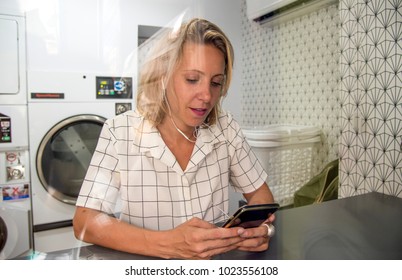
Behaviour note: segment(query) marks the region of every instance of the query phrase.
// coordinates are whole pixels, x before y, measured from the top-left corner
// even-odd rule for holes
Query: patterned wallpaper
[[[242,49],[244,59],[243,64],[243,96],[242,121],[245,126],[259,126],[271,124],[283,124],[312,125],[318,127],[322,132],[322,145],[313,156],[316,162],[313,173],[317,173],[326,163],[338,157],[339,125],[340,110],[339,105],[339,15],[337,5],[333,5],[293,20],[271,27],[262,26],[249,20],[246,14],[245,0],[242,6],[243,11],[242,34],[244,39]]]
[[[340,157],[340,198],[368,192],[375,191],[402,197],[401,173],[402,117],[401,69],[402,65],[401,52],[401,0],[340,0],[339,6],[334,5],[273,27],[265,27],[249,21],[246,15],[246,5],[243,1],[242,35],[244,39],[243,52],[243,125],[258,125],[287,123],[318,126],[322,131],[323,144],[315,155],[317,171],[326,163]]]
[[[402,145],[402,40],[402,0],[342,0],[339,7],[341,23],[340,44],[341,57],[340,62],[341,81],[340,88],[340,102],[341,110],[340,127],[341,131],[340,150],[340,198],[373,191],[402,197],[402,157],[401,153]]]

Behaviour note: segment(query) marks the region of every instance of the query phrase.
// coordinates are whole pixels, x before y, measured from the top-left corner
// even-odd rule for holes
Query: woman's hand
[[[267,226],[263,225],[264,223],[269,224],[273,224],[276,215],[272,214],[259,227],[251,228],[247,228],[240,236],[246,239],[239,244],[239,250],[248,251],[263,251],[268,249],[269,245],[270,237],[267,236],[268,230]],[[250,193],[244,194],[245,199],[246,198],[248,205],[261,204],[266,203],[270,203],[274,202],[273,196],[271,191],[265,182],[262,186],[255,191]]]
[[[195,259],[209,259],[215,255],[224,253],[238,248],[241,243],[246,241],[246,237],[242,237],[246,230],[238,227],[234,228],[220,228],[207,222],[197,218],[193,218],[172,230],[161,232],[165,236],[159,245],[160,253],[164,258]]]
[[[240,243],[238,249],[245,251],[251,251],[255,252],[268,250],[269,246],[270,237],[268,235],[268,228],[265,224],[271,224],[275,221],[275,216],[273,213],[268,219],[263,222],[260,226],[252,228],[247,228],[240,236],[246,239]]]
[[[98,211],[86,208],[78,207],[74,219],[74,228],[76,237],[89,243],[97,244],[106,247],[117,250],[131,253],[170,259],[209,259],[213,256],[219,254],[224,253],[237,248],[241,242],[246,239],[240,235],[244,233],[245,229],[238,227],[229,229],[216,227],[216,226],[200,219],[194,218],[171,230],[161,231],[148,230],[134,226],[118,220]]]

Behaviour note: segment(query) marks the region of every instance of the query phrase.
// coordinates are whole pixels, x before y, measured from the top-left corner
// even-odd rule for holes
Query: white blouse
[[[228,189],[230,184],[237,192],[248,193],[253,192],[265,182],[267,175],[246,141],[237,122],[227,113],[222,113],[219,117],[216,125],[200,129],[190,161],[183,171],[175,157],[164,142],[158,130],[135,111],[128,111],[105,122],[78,198],[76,205],[96,209],[112,215],[119,210],[121,219],[136,226],[156,230],[166,230],[174,228],[193,217],[197,217],[212,223],[221,222],[225,217],[222,212],[228,213]],[[116,210],[118,199],[122,209]]]

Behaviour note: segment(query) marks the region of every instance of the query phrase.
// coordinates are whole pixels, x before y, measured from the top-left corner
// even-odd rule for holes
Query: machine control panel
[[[96,99],[132,99],[132,77],[96,77]]]
[[[11,143],[11,118],[8,116],[1,113],[0,114],[0,143]]]

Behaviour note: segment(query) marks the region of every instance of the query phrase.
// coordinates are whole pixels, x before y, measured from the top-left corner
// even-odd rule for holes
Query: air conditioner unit
[[[284,22],[311,12],[325,7],[339,2],[339,0],[246,0],[247,10],[247,15],[249,19],[262,25],[269,25],[269,26]]]

